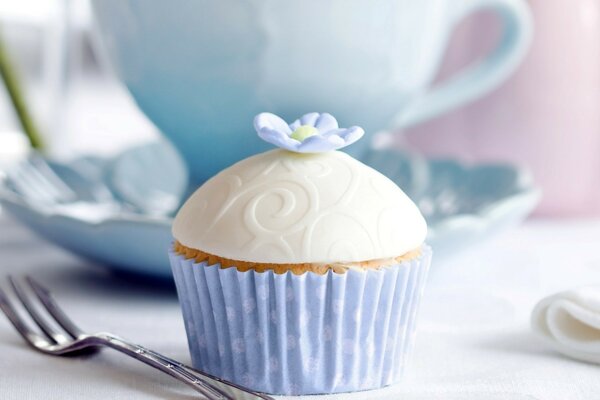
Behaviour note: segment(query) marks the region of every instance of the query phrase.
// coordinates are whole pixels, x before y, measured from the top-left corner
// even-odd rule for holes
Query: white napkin
[[[576,288],[575,289],[559,293],[541,300],[533,310],[531,321],[533,330],[544,338],[558,351],[570,357],[594,363],[600,363],[600,286]]]

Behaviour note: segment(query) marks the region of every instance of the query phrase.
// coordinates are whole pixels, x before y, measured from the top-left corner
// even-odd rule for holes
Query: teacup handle
[[[425,92],[410,103],[400,112],[392,124],[397,128],[407,128],[444,113],[456,107],[469,102],[494,89],[510,75],[524,57],[531,41],[532,31],[532,19],[528,5],[522,0],[464,0],[453,2],[456,11],[450,21],[453,26],[470,14],[483,9],[493,10],[503,21],[503,34],[495,48],[482,60],[472,65],[448,80]]]

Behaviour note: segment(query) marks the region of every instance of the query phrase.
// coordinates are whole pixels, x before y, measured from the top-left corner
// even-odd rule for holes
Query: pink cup
[[[406,139],[410,145],[430,155],[454,156],[469,161],[506,161],[528,166],[545,193],[536,215],[569,216],[600,215],[600,2],[594,0],[545,0],[530,0],[536,31],[531,51],[513,77],[493,94],[452,114],[407,131]],[[499,30],[497,21],[488,15],[480,15],[464,24],[454,38],[442,77],[466,61],[474,59],[494,42]]]

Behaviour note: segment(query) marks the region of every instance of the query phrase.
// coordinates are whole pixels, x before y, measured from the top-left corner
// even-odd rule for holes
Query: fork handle
[[[173,362],[169,359],[155,352],[149,350],[139,345],[131,343],[111,334],[101,334],[96,336],[99,345],[103,345],[116,350],[157,369],[165,373],[190,386],[210,400],[235,400],[201,377],[194,374],[177,362]]]
[[[163,361],[171,364],[177,366],[198,379],[208,379],[219,383],[224,386],[237,392],[238,396],[232,395],[237,400],[274,400],[272,397],[266,394],[253,391],[249,389],[238,385],[234,383],[209,374],[199,370],[148,349],[144,349],[147,353],[163,360]],[[214,384],[207,382],[211,387],[215,388]],[[224,392],[217,387],[218,391],[222,393]]]

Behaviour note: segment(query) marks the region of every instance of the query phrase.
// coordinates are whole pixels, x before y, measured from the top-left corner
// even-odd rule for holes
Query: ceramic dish
[[[106,265],[113,269],[162,278],[172,279],[166,249],[172,240],[171,229],[172,218],[179,201],[185,197],[187,190],[187,174],[180,159],[169,146],[156,142],[130,149],[113,159],[84,158],[67,164],[51,164],[54,170],[80,197],[85,198],[92,189],[106,191],[107,201],[101,203],[81,202],[56,204],[25,197],[5,183],[0,183],[0,201],[6,211],[44,238],[79,255]],[[445,257],[465,249],[523,220],[534,209],[541,195],[525,170],[509,165],[492,164],[467,166],[453,160],[428,159],[394,150],[371,150],[359,160],[379,170],[397,183],[419,206],[429,225],[428,243],[436,249],[436,264],[442,262]]]

